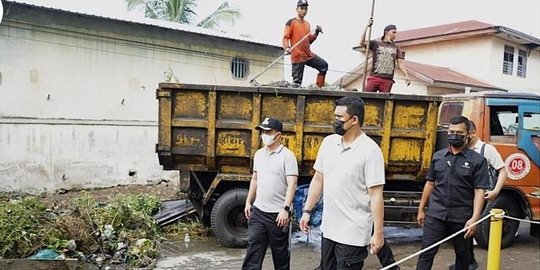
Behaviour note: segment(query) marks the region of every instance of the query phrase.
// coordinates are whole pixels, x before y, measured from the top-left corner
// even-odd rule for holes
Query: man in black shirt
[[[470,124],[468,119],[462,116],[451,118],[448,130],[448,137],[449,147],[438,151],[434,154],[431,165],[426,176],[427,181],[424,187],[418,211],[417,221],[423,228],[422,250],[427,247],[479,220],[484,202],[484,190],[489,188],[488,174],[485,160],[483,156],[468,148],[467,144],[470,134]],[[467,270],[469,265],[469,242],[468,238],[474,235],[476,228],[475,226],[456,236],[452,240],[456,256],[455,263],[455,270]],[[433,260],[438,250],[438,246],[421,254],[417,264],[417,270],[427,270],[432,268]]]

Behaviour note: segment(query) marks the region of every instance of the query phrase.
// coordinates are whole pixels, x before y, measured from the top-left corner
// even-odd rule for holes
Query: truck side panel
[[[161,164],[168,170],[211,171],[223,173],[250,174],[253,154],[261,147],[258,131],[254,129],[264,117],[270,116],[280,119],[284,124],[283,143],[294,152],[299,162],[301,175],[307,176],[312,175],[312,165],[315,160],[319,146],[325,136],[332,133],[334,101],[342,96],[351,95],[360,97],[364,100],[366,107],[364,131],[381,146],[387,167],[387,180],[413,180],[422,179],[428,167],[433,151],[436,133],[437,113],[440,97],[426,96],[414,96],[300,89],[264,88],[174,84],[161,84],[156,96],[159,100],[159,136],[156,148]]]

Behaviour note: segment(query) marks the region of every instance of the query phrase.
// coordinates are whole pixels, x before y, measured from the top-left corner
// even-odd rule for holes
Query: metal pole
[[[367,76],[368,65],[369,53],[370,52],[369,47],[369,43],[371,39],[371,35],[372,25],[370,25],[368,30],[367,41],[366,51],[365,64],[363,78],[362,91],[365,91],[365,87]],[[375,0],[372,0],[372,3],[370,16],[370,20],[373,20],[375,4]]]
[[[500,268],[501,241],[502,237],[502,231],[503,219],[504,211],[500,209],[493,209],[490,211],[491,215],[490,223],[489,238],[487,260],[487,270],[499,270]]]
[[[255,80],[265,72],[276,63],[284,57],[287,53],[285,51],[282,55],[277,58],[259,73],[251,79],[249,83],[252,84],[256,81]],[[313,33],[314,33],[315,30],[314,30],[312,31],[311,31],[304,36],[289,49],[290,53],[296,47]]]

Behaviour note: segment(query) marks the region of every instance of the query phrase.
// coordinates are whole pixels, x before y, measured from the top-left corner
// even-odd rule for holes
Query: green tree
[[[242,15],[239,9],[231,6],[226,0],[213,12],[208,16],[197,22],[194,21],[197,15],[195,11],[198,0],[126,0],[129,10],[138,9],[145,11],[145,17],[175,22],[185,24],[189,24],[211,29],[218,29],[224,23],[234,24],[236,20]]]

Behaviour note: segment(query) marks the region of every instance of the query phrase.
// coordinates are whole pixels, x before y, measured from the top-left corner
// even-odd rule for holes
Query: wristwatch
[[[284,208],[283,209],[288,212],[290,212],[290,207],[288,206],[284,206]]]
[[[303,209],[303,213],[305,213],[311,215],[313,210],[311,209]]]

